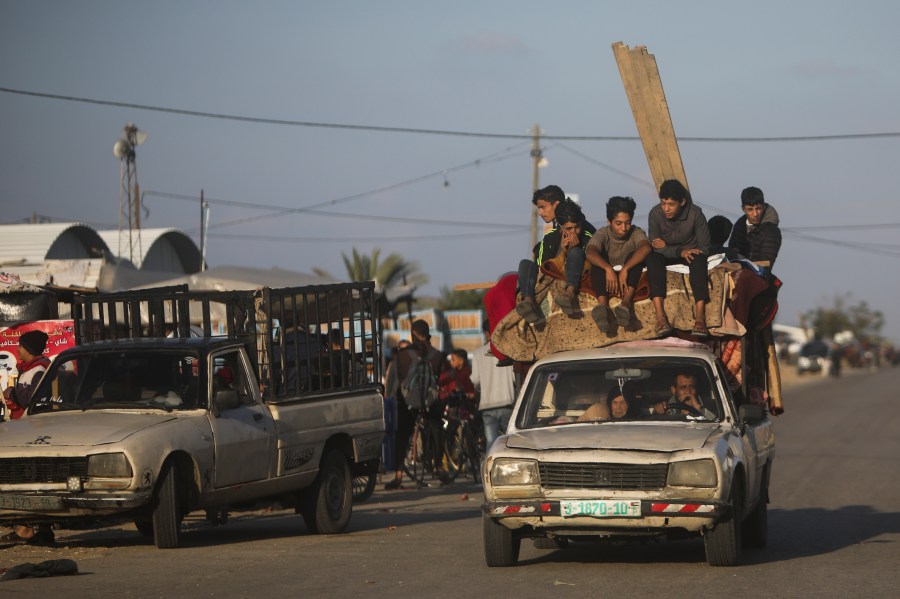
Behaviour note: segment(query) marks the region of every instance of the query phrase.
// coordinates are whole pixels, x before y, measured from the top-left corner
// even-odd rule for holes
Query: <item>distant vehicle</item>
[[[826,343],[817,340],[808,342],[801,347],[797,360],[797,373],[802,374],[806,372],[822,372],[826,365],[829,352],[829,348]]]

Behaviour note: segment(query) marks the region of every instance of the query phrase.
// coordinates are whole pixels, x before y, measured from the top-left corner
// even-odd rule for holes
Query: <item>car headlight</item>
[[[495,486],[520,485],[539,485],[539,476],[537,462],[532,460],[497,459],[491,469],[491,484]]]
[[[123,477],[132,478],[132,469],[124,453],[110,453],[93,455],[88,457],[87,475],[90,477]]]
[[[717,483],[717,472],[714,460],[710,459],[675,462],[669,464],[668,477],[667,484],[671,486],[698,487],[716,487]]]

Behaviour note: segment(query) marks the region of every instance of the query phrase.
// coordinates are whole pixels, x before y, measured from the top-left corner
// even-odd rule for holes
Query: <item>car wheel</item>
[[[352,486],[349,466],[343,453],[337,450],[332,450],[326,455],[315,483],[305,492],[301,513],[310,532],[320,534],[335,534],[341,532],[348,525],[352,511]]]
[[[177,548],[180,542],[180,529],[183,517],[182,509],[177,482],[176,470],[173,464],[165,466],[159,480],[152,515],[152,528],[155,545],[160,549]]]
[[[719,521],[714,528],[706,532],[704,539],[705,550],[707,561],[710,566],[733,566],[737,564],[740,558],[741,542],[741,528],[742,487],[739,482],[735,481],[732,487],[730,509]]]
[[[520,551],[521,541],[512,530],[487,515],[482,514],[484,551],[486,564],[490,567],[507,567],[516,565]]]

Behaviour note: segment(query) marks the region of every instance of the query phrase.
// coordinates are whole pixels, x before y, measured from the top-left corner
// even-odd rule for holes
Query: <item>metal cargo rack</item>
[[[186,285],[112,293],[76,296],[73,301],[73,315],[77,344],[108,340],[177,337],[224,337],[243,340],[270,399],[356,388],[367,388],[382,381],[380,314],[373,281],[248,291],[189,291]],[[341,330],[345,354],[333,354],[326,338],[332,329]]]

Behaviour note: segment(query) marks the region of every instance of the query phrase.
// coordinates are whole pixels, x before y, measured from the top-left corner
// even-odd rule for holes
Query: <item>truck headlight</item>
[[[532,460],[498,459],[494,463],[491,469],[491,484],[495,486],[520,485],[539,485],[539,476],[537,462]]]
[[[100,478],[107,477],[132,477],[132,469],[124,453],[111,453],[107,454],[100,454],[89,456],[88,461],[87,473],[88,477],[96,477]]]
[[[709,487],[714,488],[717,484],[717,472],[714,460],[710,459],[675,462],[669,464],[667,484],[671,486],[698,487]]]

